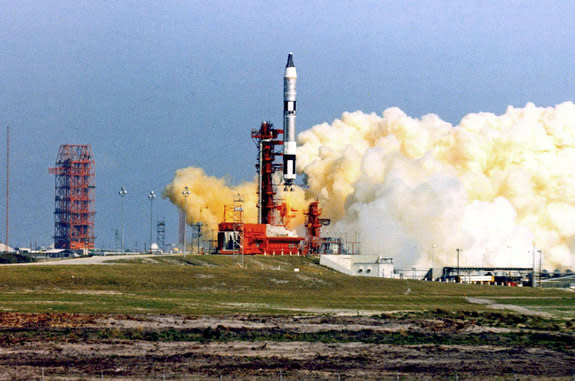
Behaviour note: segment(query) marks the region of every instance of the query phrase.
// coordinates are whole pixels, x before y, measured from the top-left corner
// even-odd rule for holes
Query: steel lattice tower
[[[73,145],[68,144],[60,146],[55,166],[48,171],[55,176],[55,233],[54,238],[55,248],[64,249],[94,249],[94,219],[95,215],[94,202],[95,176],[93,155],[89,145]]]
[[[273,175],[275,171],[282,168],[281,164],[274,164],[275,157],[281,155],[276,149],[277,146],[283,145],[283,141],[275,139],[285,131],[278,129],[274,129],[271,122],[262,122],[259,130],[252,130],[251,136],[258,148],[258,161],[256,165],[258,172],[258,223],[263,224],[278,224],[274,217],[274,212],[279,209],[276,200],[276,190],[273,181]]]
[[[165,232],[166,224],[164,219],[158,221],[156,225],[157,230],[156,233],[156,237],[158,246],[160,250],[165,251]]]

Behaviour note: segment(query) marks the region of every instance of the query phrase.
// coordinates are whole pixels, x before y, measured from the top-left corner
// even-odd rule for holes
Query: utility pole
[[[10,146],[10,128],[8,125],[6,128],[7,132],[6,139],[6,207],[6,211],[5,240],[6,250],[8,250],[9,240],[9,180],[10,176],[9,173],[10,167],[9,162],[10,156],[9,152]]]
[[[532,247],[532,287],[536,287],[536,260],[535,243],[533,240]]]

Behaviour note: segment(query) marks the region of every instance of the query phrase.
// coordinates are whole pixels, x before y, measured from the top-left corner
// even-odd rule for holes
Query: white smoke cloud
[[[301,133],[298,138],[298,171],[305,174],[310,194],[319,199],[325,215],[337,223],[329,230],[356,232],[360,234],[362,253],[394,257],[399,266],[424,265],[454,265],[456,260],[456,248],[461,249],[461,265],[531,266],[533,241],[544,253],[544,266],[551,268],[573,267],[575,243],[575,105],[569,101],[555,107],[543,108],[528,104],[523,108],[509,107],[503,116],[487,113],[469,114],[455,127],[434,115],[427,115],[420,119],[410,118],[397,108],[386,109],[381,116],[359,112],[345,113],[331,124],[321,124]]]

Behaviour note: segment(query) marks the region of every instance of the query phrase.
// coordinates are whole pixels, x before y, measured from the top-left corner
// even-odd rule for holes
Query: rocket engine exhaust
[[[284,74],[283,173],[284,190],[294,190],[280,194],[292,208],[303,210],[311,198],[319,201],[324,211],[332,220],[330,235],[337,236],[339,232],[359,232],[361,253],[393,257],[400,266],[454,265],[455,253],[461,252],[461,263],[467,266],[532,266],[537,249],[541,249],[544,268],[563,268],[575,265],[575,117],[575,103],[567,102],[551,107],[538,107],[530,103],[521,108],[509,107],[504,114],[478,113],[466,115],[456,127],[431,113],[415,120],[397,108],[387,108],[381,115],[349,111],[331,123],[322,123],[300,133],[296,140],[296,69],[290,52]],[[177,171],[173,180],[164,191],[164,196],[186,212],[188,222],[200,221],[214,228],[224,208],[238,192],[247,196],[246,220],[256,220],[256,181],[233,187],[228,186],[224,180],[207,176],[201,169],[192,167]],[[304,176],[306,189],[295,186],[296,172],[296,146],[298,157],[297,169]],[[186,185],[192,193],[187,201],[181,194]]]

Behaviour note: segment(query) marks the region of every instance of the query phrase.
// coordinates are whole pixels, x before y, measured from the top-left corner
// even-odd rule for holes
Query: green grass
[[[306,312],[327,313],[343,310],[348,312],[365,311],[376,313],[395,311],[429,311],[440,309],[451,311],[488,311],[488,306],[469,303],[465,297],[470,296],[490,299],[499,304],[514,304],[567,317],[575,317],[575,294],[563,290],[444,284],[419,281],[351,277],[323,268],[312,260],[301,257],[245,257],[245,268],[240,267],[241,257],[211,256],[160,256],[127,261],[114,265],[67,265],[13,266],[0,268],[0,309],[9,311],[36,312],[52,311],[98,313],[154,313],[221,314],[244,312],[253,313],[290,314]]]

